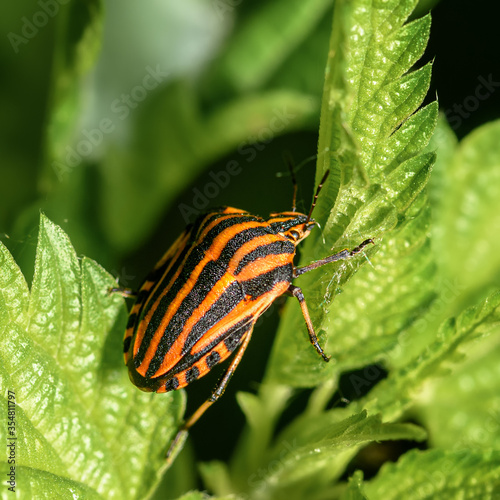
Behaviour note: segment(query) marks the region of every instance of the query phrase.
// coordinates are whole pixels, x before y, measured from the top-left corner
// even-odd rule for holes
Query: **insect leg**
[[[351,250],[345,249],[335,254],[315,262],[307,266],[299,268],[295,268],[293,276],[294,278],[299,276],[307,272],[332,262],[348,259],[359,253],[369,244],[374,244],[373,239],[367,239],[358,246]]]
[[[181,441],[184,441],[190,428],[195,424],[208,408],[222,396],[229,381],[241,360],[252,336],[253,324],[252,327],[243,338],[243,341],[230,365],[210,396],[191,416],[183,425],[174,439],[167,453],[166,458],[168,459],[172,453],[178,446]]]
[[[331,358],[325,354],[322,348],[319,344],[308,310],[304,296],[300,288],[291,284],[288,289],[287,292],[298,299],[307,327],[311,343],[319,354],[320,354],[327,363]]]

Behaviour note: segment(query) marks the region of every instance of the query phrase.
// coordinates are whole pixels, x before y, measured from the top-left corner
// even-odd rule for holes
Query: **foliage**
[[[105,40],[109,21],[99,1],[81,1],[61,6],[55,20],[57,34],[38,200],[19,214],[11,234],[25,234],[39,217],[34,274],[31,282],[29,245],[0,244],[0,385],[3,408],[15,400],[16,476],[18,498],[209,498],[296,499],[461,498],[466,497],[495,498],[500,488],[499,369],[500,269],[497,201],[500,195],[500,120],[480,127],[459,143],[433,101],[423,104],[430,86],[431,63],[416,67],[426,48],[431,22],[429,14],[410,20],[417,0],[337,0],[332,14],[329,1],[273,2],[240,7],[243,17],[224,45],[205,57],[203,70],[169,73],[149,63],[139,78],[156,75],[157,85],[142,100],[121,108],[128,118],[101,115],[98,124],[108,118],[117,134],[90,132],[85,122],[102,88],[99,77],[110,63]],[[243,178],[246,163],[278,135],[317,128],[320,113],[316,184],[328,168],[331,172],[313,215],[320,225],[302,245],[300,261],[303,265],[372,237],[376,243],[355,258],[304,274],[296,283],[303,289],[316,330],[332,360],[325,364],[309,344],[298,304],[287,301],[262,384],[256,394],[239,392],[236,399],[247,420],[230,461],[197,462],[193,452],[187,447],[171,465],[162,457],[185,412],[185,391],[156,395],[140,393],[128,380],[121,356],[121,340],[128,313],[123,299],[108,293],[116,281],[102,266],[74,251],[94,256],[102,265],[119,267],[120,260],[146,242],[181,193],[205,171],[206,186],[215,179],[229,165]],[[380,443],[402,441],[415,448],[365,479],[359,457]],[[201,15],[217,17],[220,38],[227,32],[233,11],[226,1],[197,6]],[[296,395],[308,389],[306,407],[286,418]],[[75,162],[74,153],[91,136],[97,142]],[[197,468],[209,494],[195,490]],[[1,440],[9,442],[8,426],[0,427]],[[3,460],[0,470],[5,479],[10,466]],[[326,75],[321,97],[319,89],[326,60]],[[224,160],[216,174],[208,168]],[[334,404],[347,391],[350,400]]]

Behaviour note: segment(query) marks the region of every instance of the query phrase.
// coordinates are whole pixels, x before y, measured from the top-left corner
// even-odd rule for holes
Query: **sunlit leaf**
[[[366,483],[364,489],[367,499],[373,499],[383,498],[388,500],[404,498],[409,500],[418,499],[435,499],[480,498],[485,500],[496,499],[500,490],[500,451],[484,452],[468,449],[457,452],[430,450],[424,452],[414,451],[408,453],[395,464],[390,463],[384,466],[376,478]]]
[[[407,424],[384,424],[377,416],[368,417],[364,412],[338,422],[334,413],[327,412],[320,418],[309,421],[305,419],[301,420],[278,437],[275,444],[260,467],[250,478],[251,497],[257,499],[298,499],[306,497],[308,491],[317,490],[327,486],[332,479],[340,475],[346,463],[356,453],[358,446],[374,440],[378,441],[404,439],[421,440],[425,438],[425,432],[420,428]]]
[[[2,246],[2,271],[0,277],[0,296],[7,312],[0,317],[2,324],[0,339],[0,385],[3,398],[15,404],[16,469],[17,487],[21,498],[55,498],[79,492],[84,498],[143,498],[155,487],[164,463],[164,452],[176,428],[183,401],[181,392],[160,396],[142,393],[130,384],[123,364],[121,342],[127,315],[122,298],[107,293],[115,283],[112,277],[93,261],[86,258],[78,259],[68,238],[61,229],[42,215],[40,225],[34,278],[28,306],[26,285],[17,265]],[[0,429],[3,442],[7,440],[6,427]]]
[[[400,333],[428,306],[433,296],[435,270],[428,238],[430,218],[425,188],[435,158],[435,154],[422,152],[430,139],[437,120],[437,105],[433,103],[417,111],[429,87],[430,65],[408,72],[425,50],[430,25],[429,16],[404,25],[415,4],[415,1],[367,2],[361,1],[352,3],[337,2],[322,106],[317,179],[327,167],[332,172],[319,198],[315,216],[323,230],[312,233],[304,245],[301,262],[315,261],[343,248],[353,248],[368,237],[375,238],[376,248],[366,248],[367,259],[360,255],[350,262],[327,266],[304,275],[296,282],[304,291],[314,325],[327,349],[336,359],[341,358],[342,364],[323,364],[313,349],[304,348],[306,338],[305,326],[297,304],[288,304],[278,335],[269,369],[271,379],[297,386],[314,386],[332,376],[332,371],[373,362],[396,344]],[[353,278],[337,301],[332,302],[349,278]]]
[[[457,362],[463,361],[464,354],[472,341],[489,334],[500,325],[500,292],[497,291],[478,304],[465,310],[457,318],[453,317],[444,322],[436,333],[433,342],[427,346],[425,350],[417,355],[403,366],[391,373],[387,379],[381,381],[365,398],[353,403],[353,407],[365,408],[373,412],[382,412],[385,418],[391,420],[399,417],[421,391],[425,391],[425,384],[426,380],[438,377]]]

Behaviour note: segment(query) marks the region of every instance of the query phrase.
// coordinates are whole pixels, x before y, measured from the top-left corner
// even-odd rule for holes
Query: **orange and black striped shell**
[[[129,317],[124,340],[124,356],[132,382],[141,389],[147,391],[164,392],[182,388],[209,372],[213,366],[225,360],[252,330],[257,319],[277,297],[286,292],[292,282],[296,244],[308,235],[315,222],[296,212],[273,213],[266,221],[239,209],[225,207],[199,216],[178,238],[158,263],[141,287]]]

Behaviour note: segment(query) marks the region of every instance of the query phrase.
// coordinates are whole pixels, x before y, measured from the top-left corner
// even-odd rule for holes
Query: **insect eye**
[[[289,233],[291,237],[295,240],[298,240],[300,238],[300,234],[299,232],[295,230],[291,230]]]

